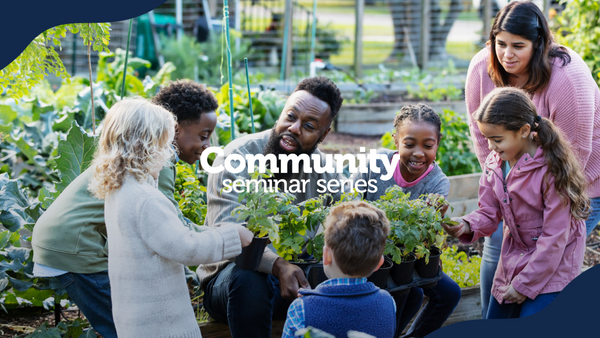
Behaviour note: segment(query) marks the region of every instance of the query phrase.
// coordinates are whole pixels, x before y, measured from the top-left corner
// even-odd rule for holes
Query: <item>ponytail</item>
[[[586,219],[591,211],[590,205],[590,201],[586,193],[586,188],[587,182],[583,173],[582,169],[576,156],[572,150],[569,143],[552,121],[542,118],[538,115],[535,119],[532,128],[537,134],[534,139],[544,152],[544,157],[550,173],[554,176],[555,180],[554,185],[562,201],[566,204],[567,199],[571,201],[570,210],[574,218],[579,219]],[[547,184],[546,191],[550,188]]]
[[[572,150],[570,144],[553,122],[538,115],[534,104],[522,90],[510,87],[503,87],[495,89],[486,96],[477,112],[476,121],[483,123],[487,123],[504,126],[505,130],[518,131],[526,124],[531,125],[531,130],[537,133],[533,140],[542,148],[548,170],[555,178],[554,185],[560,199],[566,205],[570,200],[570,212],[575,219],[586,219],[591,211],[591,204],[586,192],[587,182],[575,153]],[[545,176],[546,186],[545,193],[549,188],[549,180]]]

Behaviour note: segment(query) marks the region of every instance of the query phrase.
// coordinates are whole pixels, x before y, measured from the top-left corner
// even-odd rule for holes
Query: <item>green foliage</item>
[[[460,116],[449,110],[444,110],[440,116],[441,120],[441,131],[442,137],[438,151],[438,163],[443,172],[448,176],[475,173],[481,171],[477,157],[470,149],[472,145],[469,128],[468,124],[465,117]]]
[[[148,76],[142,81],[135,76],[135,69],[144,67],[150,68],[151,64],[149,61],[132,56],[130,51],[127,65],[127,69],[125,95],[139,96],[149,98],[154,96],[159,86],[163,86],[169,83],[172,73],[177,69],[172,63],[166,62],[153,78]],[[122,90],[125,58],[125,51],[118,47],[114,53],[100,53],[97,69],[97,83],[103,83],[105,90],[109,91],[110,100],[108,107],[112,106],[120,98]],[[114,58],[111,62],[107,62],[112,58]]]
[[[425,257],[426,262],[428,262],[430,253],[430,249],[433,245],[440,247],[444,240],[442,232],[441,222],[442,218],[438,210],[439,205],[446,202],[438,196],[431,194],[415,199],[410,200],[410,193],[406,195],[398,185],[387,189],[385,194],[381,196],[379,200],[371,202],[374,205],[384,211],[390,222],[390,232],[384,253],[386,255],[390,254],[395,263],[401,263],[402,257],[414,252],[418,258]],[[399,246],[403,246],[402,250]]]
[[[365,91],[363,90],[355,90],[353,96],[347,100],[349,104],[355,104],[368,103],[372,100],[376,93],[372,90]]]
[[[335,338],[334,336],[321,330],[314,328],[309,326],[309,327],[296,331],[295,335],[296,337],[311,338]]]
[[[600,46],[597,41],[600,41],[600,4],[598,1],[586,0],[564,0],[560,2],[566,4],[566,8],[562,12],[557,18],[559,25],[556,36],[557,42],[572,49],[580,55],[587,64],[591,71],[595,81],[600,85]]]
[[[46,75],[53,74],[69,82],[70,78],[56,50],[62,48],[60,39],[65,37],[68,31],[74,34],[78,33],[83,38],[85,46],[91,44],[95,51],[108,51],[110,23],[94,23],[90,24],[78,23],[57,26],[49,29],[35,38],[19,56],[10,64],[0,71],[0,91],[5,91],[8,96],[14,98],[21,98],[29,93],[32,88],[43,80]]]
[[[468,287],[477,285],[480,281],[480,271],[481,257],[474,255],[476,256],[467,257],[466,253],[462,251],[458,251],[456,246],[454,245],[444,250],[441,258],[445,273],[451,278],[458,283],[459,287]]]
[[[27,238],[22,239],[19,231],[26,227],[30,232],[42,212],[40,203],[30,203],[28,195],[20,188],[18,180],[10,179],[6,173],[0,175],[0,225],[7,229],[0,232],[0,307],[5,310],[23,304],[28,304],[36,306],[43,306],[48,309],[53,306],[53,302],[47,300],[56,289],[56,294],[61,295],[65,292],[60,284],[52,279],[34,278],[33,273],[33,265],[31,249],[21,247],[21,240],[31,240]]]
[[[161,38],[163,46],[162,52],[166,61],[173,63],[176,69],[171,76],[175,79],[183,79],[188,78],[196,81],[213,85],[221,85],[227,77],[227,67],[220,67],[226,63],[222,63],[222,46],[220,36],[213,34],[207,42],[199,43],[193,36],[183,35],[180,40],[163,36]],[[232,43],[232,60],[241,60],[250,53],[250,44],[246,41],[242,40],[239,49]],[[239,66],[238,69],[243,69],[243,64],[237,63],[232,66]],[[232,73],[237,72],[233,69]]]
[[[320,234],[311,239],[307,242],[305,238],[307,230],[313,232],[318,230],[319,226],[323,224],[328,212],[326,205],[327,200],[332,196],[327,194],[307,200],[297,205],[290,205],[290,208],[276,217],[279,224],[279,241],[272,243],[281,257],[289,261],[298,262],[298,257],[302,252],[305,242],[307,252],[313,255],[316,260],[321,260],[324,241],[324,236]]]
[[[407,89],[410,99],[416,99],[429,101],[436,102],[447,100],[447,101],[458,100],[462,99],[462,89],[456,88],[454,85],[450,84],[444,87],[436,86],[432,83],[428,84],[422,82],[418,82],[418,89],[414,89],[408,84]]]
[[[280,240],[277,221],[281,220],[280,214],[292,213],[295,206],[291,204],[295,198],[293,194],[280,192],[276,189],[273,190],[265,188],[265,180],[272,176],[270,172],[262,174],[256,169],[247,183],[247,189],[238,195],[238,200],[241,204],[232,211],[232,215],[237,217],[238,221],[246,221],[248,229],[254,233],[256,237],[264,237],[268,235],[269,239],[274,243],[278,243]]]
[[[470,149],[472,143],[470,137],[469,127],[464,117],[458,115],[452,111],[444,109],[442,114],[440,114],[441,122],[441,134],[442,136],[438,150],[437,162],[444,173],[448,176],[461,175],[479,172],[480,168],[478,160],[476,156]],[[383,148],[396,149],[393,137],[391,131],[382,136],[381,141]]]
[[[175,185],[175,198],[184,216],[197,225],[203,225],[207,211],[207,206],[206,185],[198,179],[195,166],[190,165],[184,162],[180,161],[176,166],[177,175]]]
[[[77,317],[75,320],[66,322],[59,322],[56,327],[50,327],[49,323],[45,322],[32,333],[26,336],[26,338],[58,338],[62,337],[67,338],[96,338],[96,333],[90,326],[88,322]],[[85,333],[83,329],[87,329]]]
[[[273,127],[284,107],[286,102],[285,98],[273,90],[261,90],[256,92],[252,92],[252,101],[255,130],[257,132],[263,131]],[[252,132],[252,126],[247,89],[240,86],[234,85],[233,90],[235,128],[236,137]],[[217,90],[213,89],[219,105],[217,110],[218,118],[216,132],[219,140],[219,144],[224,145],[230,143],[230,130],[231,126],[229,98],[229,85],[225,84]]]

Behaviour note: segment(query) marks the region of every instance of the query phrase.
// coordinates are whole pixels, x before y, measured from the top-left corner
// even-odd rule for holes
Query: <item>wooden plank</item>
[[[354,55],[354,69],[356,78],[362,78],[363,44],[363,17],[365,2],[365,0],[357,0],[355,4],[355,32]]]
[[[479,182],[482,173],[472,173],[474,174],[458,175],[449,177],[450,183],[450,189],[448,197],[448,201],[457,200],[462,200],[478,198]]]

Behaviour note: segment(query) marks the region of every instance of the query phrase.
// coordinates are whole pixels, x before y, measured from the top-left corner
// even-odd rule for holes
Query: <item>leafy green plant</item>
[[[96,338],[96,333],[90,326],[88,322],[79,318],[74,319],[76,320],[65,322],[60,321],[56,327],[50,327],[49,323],[45,322],[32,333],[26,336],[26,338],[58,338],[62,337],[67,338]]]
[[[587,64],[591,71],[595,81],[600,85],[600,46],[598,42],[600,39],[600,3],[597,1],[583,0],[564,0],[560,2],[567,5],[557,18],[559,26],[556,36],[557,42],[572,49],[580,55]]]
[[[324,238],[322,233],[317,235],[313,238],[306,241],[305,237],[307,231],[313,232],[318,230],[319,226],[323,224],[328,212],[326,204],[328,199],[332,197],[328,194],[323,195],[307,200],[297,205],[290,205],[290,209],[277,216],[279,223],[279,241],[273,243],[279,255],[288,261],[299,262],[298,256],[303,253],[304,244],[306,243],[306,249],[316,260],[321,261],[324,242]]]
[[[286,102],[285,98],[273,90],[261,90],[257,92],[252,92],[252,101],[255,130],[257,132],[263,131],[272,128],[284,107]],[[252,132],[252,125],[247,90],[240,86],[234,85],[233,92],[235,127],[235,131],[237,136]],[[213,89],[219,104],[217,112],[218,116],[216,132],[219,140],[219,144],[224,145],[230,143],[230,127],[231,129],[229,98],[229,85],[225,84],[217,90]]]
[[[69,82],[70,78],[56,50],[62,48],[60,39],[65,37],[67,32],[80,35],[84,41],[84,45],[90,45],[96,51],[107,51],[110,37],[109,29],[110,23],[76,23],[56,26],[47,30],[35,38],[19,56],[11,63],[0,71],[0,92],[5,91],[8,96],[14,98],[21,98],[28,94],[29,90],[44,79],[45,75],[53,74]]]
[[[441,258],[445,273],[451,278],[458,283],[459,287],[468,287],[477,285],[480,281],[480,271],[481,257],[476,255],[468,257],[466,253],[457,249],[456,244],[444,250]]]
[[[175,198],[184,216],[194,223],[200,225],[204,224],[207,211],[207,206],[206,185],[201,183],[198,178],[195,167],[181,161],[176,166],[177,175],[175,185]]]
[[[223,46],[221,40],[221,36],[217,34],[213,34],[207,42],[199,43],[193,36],[183,35],[180,40],[163,36],[161,38],[163,46],[162,52],[166,61],[174,64],[177,69],[172,74],[173,78],[178,79],[182,79],[187,78],[212,85],[221,85],[227,77],[227,68],[221,66],[225,64],[222,59]],[[241,60],[251,52],[249,42],[241,40],[240,49],[236,48],[235,44],[232,44],[232,60]],[[234,64],[239,69],[243,69],[243,64]],[[232,70],[232,74],[237,73]]]
[[[348,103],[353,104],[368,103],[372,100],[376,93],[372,90],[365,91],[363,90],[355,90],[353,95],[349,100],[348,98]]]
[[[444,109],[442,114],[440,114],[441,124],[441,134],[442,136],[438,150],[437,162],[444,173],[448,176],[460,175],[480,172],[480,168],[478,160],[476,156],[471,150],[471,143],[469,127],[464,117],[458,115],[452,111]],[[383,148],[396,149],[393,137],[391,132],[387,132],[382,136],[381,141]]]
[[[296,207],[291,204],[295,198],[293,194],[281,192],[276,189],[265,189],[264,185],[260,185],[261,179],[263,183],[271,176],[270,172],[262,174],[256,169],[246,187],[248,188],[238,195],[238,201],[241,203],[246,202],[232,210],[232,215],[237,217],[238,221],[245,220],[247,223],[247,228],[254,233],[256,237],[263,237],[268,236],[273,243],[278,243],[280,240],[277,221],[281,219],[277,214],[283,214],[291,211]]]
[[[460,100],[462,97],[462,90],[458,88],[451,84],[444,87],[436,86],[432,83],[430,84],[426,84],[422,82],[418,82],[418,89],[414,89],[408,84],[407,89],[409,96],[409,98],[414,99],[425,100],[434,102],[445,101]]]
[[[371,202],[374,205],[384,211],[390,222],[390,232],[384,253],[392,256],[392,260],[398,264],[410,253],[414,252],[417,258],[425,257],[425,261],[428,262],[430,253],[430,248],[434,245],[439,247],[444,241],[441,224],[442,217],[436,207],[438,199],[435,195],[422,196],[416,199],[410,199],[410,193],[404,193],[400,187],[395,186],[387,189],[385,194],[381,196],[379,200]]]

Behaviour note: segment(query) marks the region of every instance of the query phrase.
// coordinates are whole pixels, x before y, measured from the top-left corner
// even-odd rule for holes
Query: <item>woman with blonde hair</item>
[[[105,216],[108,235],[109,259],[108,263],[114,321],[119,337],[201,337],[191,304],[183,266],[215,262],[234,257],[241,252],[241,247],[250,244],[252,233],[240,225],[221,227],[199,233],[190,230],[182,224],[173,205],[157,188],[157,177],[161,169],[174,154],[171,144],[175,134],[175,121],[173,115],[163,108],[142,99],[126,99],[114,105],[106,116],[96,155],[92,165],[93,176],[88,187],[97,198],[105,199]]]

